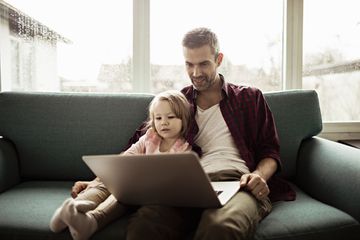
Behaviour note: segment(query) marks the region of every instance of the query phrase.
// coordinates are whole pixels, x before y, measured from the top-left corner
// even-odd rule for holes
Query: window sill
[[[343,140],[360,139],[360,122],[324,122],[323,125],[323,129],[319,136],[327,139],[336,141],[341,140]]]

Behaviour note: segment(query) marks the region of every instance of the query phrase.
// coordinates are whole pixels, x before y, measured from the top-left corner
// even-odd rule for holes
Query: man
[[[200,147],[201,163],[205,171],[213,181],[240,180],[240,190],[223,208],[213,209],[203,209],[180,208],[160,206],[144,206],[139,208],[130,219],[127,231],[127,239],[182,239],[188,230],[195,230],[194,239],[248,239],[252,237],[258,224],[271,210],[270,196],[273,200],[294,200],[295,194],[288,185],[272,177],[279,169],[281,165],[279,155],[279,142],[272,114],[260,90],[250,87],[239,86],[227,83],[222,75],[218,73],[218,69],[223,59],[223,55],[219,50],[219,45],[216,35],[207,28],[197,28],[187,33],[182,42],[186,68],[192,84],[182,90],[192,107],[191,113],[193,117],[187,137],[188,142],[196,147]],[[143,134],[139,129],[129,143],[135,142]]]

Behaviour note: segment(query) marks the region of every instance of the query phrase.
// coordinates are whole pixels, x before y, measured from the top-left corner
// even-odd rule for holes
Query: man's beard
[[[215,73],[214,76],[211,77],[207,76],[195,77],[197,78],[192,77],[191,80],[194,87],[196,89],[199,91],[206,90],[208,89],[214,84],[216,75]]]

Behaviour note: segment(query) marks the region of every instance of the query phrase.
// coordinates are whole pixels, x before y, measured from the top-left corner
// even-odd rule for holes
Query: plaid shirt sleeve
[[[265,158],[269,157],[275,159],[278,163],[278,172],[281,168],[280,153],[280,148],[279,139],[274,120],[272,113],[267,103],[264,98],[262,93],[259,91],[257,96],[256,103],[257,126],[256,127],[257,131],[256,132],[256,145],[255,158],[257,162]]]
[[[224,98],[223,109],[223,115],[225,120],[228,124],[229,129],[239,150],[240,155],[246,162],[250,170],[253,171],[261,160],[268,157],[275,159],[278,163],[277,171],[281,171],[280,148],[279,139],[276,128],[273,115],[261,91],[256,88],[237,86],[228,83],[224,90],[228,99]],[[296,197],[296,193],[287,182],[276,174],[269,179],[268,183],[270,190],[270,198],[272,202],[283,200],[294,200]]]

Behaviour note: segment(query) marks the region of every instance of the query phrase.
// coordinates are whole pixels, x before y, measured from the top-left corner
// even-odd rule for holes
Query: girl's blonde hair
[[[160,101],[167,101],[169,104],[171,109],[174,113],[177,118],[181,119],[182,123],[182,128],[181,133],[180,133],[182,137],[185,137],[188,130],[190,119],[190,105],[186,98],[180,91],[174,90],[170,90],[159,93],[155,96],[151,102],[149,106],[149,118],[147,126],[153,128],[156,132],[154,121],[154,105]]]

